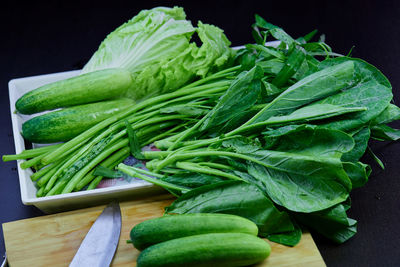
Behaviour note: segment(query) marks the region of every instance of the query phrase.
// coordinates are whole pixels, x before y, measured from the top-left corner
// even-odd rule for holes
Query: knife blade
[[[119,240],[121,229],[121,213],[119,205],[117,202],[112,202],[107,206],[96,220],[85,237],[69,266],[72,267],[83,267],[87,266],[94,267],[101,267],[110,266],[112,260],[114,256]]]

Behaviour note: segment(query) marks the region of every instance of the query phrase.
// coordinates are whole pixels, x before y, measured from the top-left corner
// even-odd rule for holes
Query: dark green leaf
[[[266,76],[267,75],[270,75],[265,77],[265,79],[270,79],[270,76],[274,77],[273,76],[277,75],[284,65],[284,64],[285,63],[278,59],[271,59],[271,60],[256,62],[256,65],[261,67]]]
[[[164,177],[162,180],[170,183],[182,186],[189,188],[196,188],[205,185],[212,184],[224,181],[224,180],[218,177],[200,173],[187,172],[185,173],[181,173]]]
[[[222,141],[222,146],[225,148],[231,149],[236,152],[241,153],[246,153],[250,154],[255,152],[261,149],[261,144],[258,142],[249,138],[243,137],[236,137],[238,138],[234,138]]]
[[[375,153],[368,147],[367,150],[368,152],[372,157],[377,164],[383,169],[385,169],[385,167],[383,163]]]
[[[292,77],[292,78],[294,81],[298,81],[313,73],[318,71],[318,69],[319,61],[317,60],[313,57],[309,55],[306,55],[306,59],[305,59],[300,67],[297,71]]]
[[[349,177],[352,183],[352,188],[357,188],[365,185],[365,184],[368,180],[369,174],[371,173],[371,169],[369,165],[358,162],[355,163],[351,162],[344,162],[343,165],[344,169]]]
[[[344,107],[328,104],[317,104],[303,107],[296,110],[288,115],[278,116],[274,116],[262,122],[257,123],[253,124],[254,126],[259,125],[264,125],[268,126],[273,125],[282,125],[298,123],[304,123],[312,121],[321,120],[346,114],[356,112],[366,111],[366,107]]]
[[[253,49],[259,53],[265,59],[274,58],[282,60],[286,60],[286,56],[281,52],[272,47],[269,47],[262,45],[247,44],[245,47],[249,49]]]
[[[281,163],[285,160],[289,161],[282,166],[282,170],[278,170],[251,163],[249,165],[249,174],[263,183],[265,191],[268,195],[275,203],[293,211],[302,212],[311,212],[325,209],[335,205],[345,200],[348,196],[350,189],[348,188],[351,183],[343,169],[340,169],[339,162],[337,162],[337,166],[317,164],[313,164],[299,160],[294,160],[287,157],[281,159]],[[317,169],[324,166],[324,170]],[[333,167],[336,169],[334,174]]]
[[[125,119],[125,123],[128,134],[129,142],[130,147],[132,156],[140,160],[145,159],[145,158],[141,152],[141,149],[138,138],[130,123],[126,120]]]
[[[398,129],[391,128],[390,126],[383,124],[379,125],[377,125],[372,127],[371,130],[371,134],[372,138],[379,140],[394,141],[396,141],[400,139],[400,130]]]
[[[321,211],[306,214],[302,213],[295,213],[294,215],[297,220],[303,224],[315,230],[321,234],[337,243],[342,243],[346,241],[352,237],[357,231],[356,226],[357,222],[354,220],[347,217],[346,210],[343,205],[339,204],[331,208]]]
[[[290,46],[293,44],[299,44],[299,42],[295,40],[290,36],[282,29],[281,28],[270,23],[264,20],[263,18],[256,14],[255,17],[256,22],[255,25],[256,26],[260,28],[268,30],[269,33],[276,39],[281,41],[287,45]]]
[[[308,42],[317,34],[318,30],[316,29],[311,32],[305,35],[303,38],[305,42]]]
[[[210,133],[214,132],[215,134],[216,132],[216,136],[229,132],[237,128],[251,118],[258,111],[250,109],[236,114],[230,119],[222,125],[215,127],[210,129]]]
[[[261,33],[255,24],[252,27],[252,35],[256,43],[259,44],[264,45],[265,41]]]
[[[247,122],[250,124],[264,121],[273,116],[282,114],[286,114],[301,106],[305,105],[319,99],[326,97],[346,88],[348,88],[353,83],[354,67],[354,62],[343,62],[342,64],[323,69],[306,77],[290,87],[282,93],[271,102],[251,119]],[[334,104],[341,106],[340,102]]]
[[[341,131],[323,128],[307,125],[293,125],[283,127],[270,131],[264,132],[266,143],[265,148],[269,150],[275,150],[291,152],[293,153],[300,152],[307,155],[319,157],[320,156],[325,156],[339,157],[340,155],[349,151],[354,147],[354,141],[349,135]]]
[[[223,124],[232,118],[237,114],[239,114],[248,109],[256,102],[260,94],[261,88],[261,77],[263,76],[263,72],[261,68],[256,66],[247,72],[243,72],[231,85],[224,95],[220,99],[213,109],[209,112],[207,117],[202,125],[200,129],[203,130]]]
[[[269,30],[277,28],[279,28],[279,27],[272,24],[266,21],[262,17],[257,14],[255,16],[255,21],[256,21],[255,25],[261,28]]]
[[[290,47],[297,44],[301,44],[299,42],[293,39],[290,35],[286,33],[283,29],[276,27],[277,28],[270,29],[269,32],[274,38],[280,41]]]
[[[393,104],[389,104],[379,115],[372,120],[371,125],[386,124],[400,119],[400,108]]]
[[[123,173],[119,171],[115,171],[108,168],[104,167],[100,165],[96,167],[93,173],[93,175],[98,176],[100,176],[108,178],[119,178],[123,176],[124,175]]]
[[[285,64],[277,75],[273,80],[272,82],[275,86],[280,87],[287,83],[287,82],[298,70],[301,66],[303,62],[305,59],[305,53],[304,49],[299,46],[294,46],[289,52],[289,54],[287,60]]]
[[[302,234],[302,231],[300,227],[295,223],[293,223],[295,229],[292,231],[281,233],[268,235],[267,238],[268,239],[273,242],[279,243],[288,246],[292,246],[292,247],[296,245],[300,242]]]
[[[292,127],[281,135],[269,136],[267,143],[268,150],[257,150],[256,146],[253,150],[242,145],[237,147],[236,151],[243,153],[248,150],[247,155],[260,161],[263,164],[249,163],[249,174],[261,182],[264,189],[274,202],[285,207],[289,210],[307,212],[325,209],[341,202],[346,199],[351,188],[351,182],[344,170],[340,158],[343,153],[349,151],[354,145],[352,138],[344,132],[305,126]],[[234,144],[232,139],[231,144]]]
[[[373,66],[361,60],[344,57],[337,58],[323,61],[322,60],[320,68],[330,67],[349,62],[353,62],[355,68],[356,78],[357,81],[351,87],[344,91],[321,100],[315,103],[317,104],[321,103],[339,105],[345,107],[364,107],[368,110],[358,113],[344,115],[341,120],[335,120],[323,124],[324,127],[346,131],[348,131],[359,128],[367,124],[385,110],[389,104],[392,98],[392,92],[391,85],[383,74]]]
[[[345,162],[356,162],[362,157],[366,150],[368,145],[368,141],[370,137],[370,131],[368,127],[363,128],[352,135],[353,139],[354,139],[355,145],[352,150],[348,152],[343,154],[341,159]]]
[[[278,94],[282,92],[282,89],[281,89],[277,87],[271,83],[267,81],[268,77],[264,77],[262,80],[263,86],[264,84],[265,91],[267,96],[273,96]]]

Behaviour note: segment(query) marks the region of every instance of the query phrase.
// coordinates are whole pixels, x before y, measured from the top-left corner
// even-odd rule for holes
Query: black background
[[[0,102],[0,138],[1,154],[14,153],[14,148],[9,109],[8,90],[7,84],[10,79],[14,78],[79,69],[85,64],[107,34],[142,10],[161,5],[166,6],[180,5],[184,7],[188,17],[194,23],[199,20],[222,27],[234,46],[252,42],[250,27],[256,12],[274,24],[281,26],[295,38],[307,33],[316,28],[322,33],[326,34],[326,40],[336,52],[346,54],[354,45],[353,56],[365,59],[380,69],[392,82],[395,102],[399,103],[400,95],[400,65],[400,5],[395,1],[351,1],[347,2],[325,1],[246,1],[110,1],[103,3],[99,1],[90,1],[75,3],[71,1],[31,2],[14,1],[0,6]],[[371,146],[387,167],[382,171],[369,156],[365,156],[363,161],[372,165],[373,172],[367,185],[352,192],[352,205],[350,216],[359,221],[357,235],[345,244],[336,245],[313,233],[314,238],[323,257],[328,266],[400,266],[400,213],[399,200],[400,184],[398,172],[400,156],[400,143],[372,143]],[[22,205],[20,198],[18,178],[15,162],[0,163],[0,223],[42,215],[37,208]],[[0,246],[0,253],[4,254],[3,236],[1,231]]]

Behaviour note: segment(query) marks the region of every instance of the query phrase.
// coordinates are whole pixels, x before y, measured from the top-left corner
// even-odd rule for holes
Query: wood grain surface
[[[28,266],[32,267],[41,266],[68,266],[88,231],[105,206],[99,206],[91,208],[45,216],[22,220],[3,224],[3,229],[8,259],[11,267]],[[164,195],[144,199],[120,203],[122,215],[122,228],[118,248],[111,266],[136,266],[136,259],[139,253],[131,244],[126,244],[131,228],[136,224],[148,219],[161,216],[165,206],[169,205],[173,200],[170,196]],[[294,249],[271,242],[272,251],[269,258],[256,266],[303,266],[312,267],[326,266],[310,234],[305,232],[300,243]]]

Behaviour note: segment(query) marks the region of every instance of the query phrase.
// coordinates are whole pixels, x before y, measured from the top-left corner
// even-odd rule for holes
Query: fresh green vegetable
[[[133,105],[134,102],[131,99],[125,98],[112,100],[76,106],[44,114],[33,118],[22,124],[22,135],[27,140],[36,143],[50,143],[67,141],[71,139],[92,126],[113,115]]]
[[[176,267],[181,266],[248,266],[262,261],[269,256],[271,249],[268,243],[261,239],[253,235],[238,233],[214,233],[210,234],[206,234],[190,236],[171,240],[154,245],[142,251],[137,260],[137,267],[143,267],[172,266]]]
[[[340,204],[330,208],[322,211],[310,213],[298,213],[294,214],[294,216],[298,222],[311,228],[337,243],[342,243],[354,236],[357,231],[356,227],[357,221],[347,217],[346,212],[349,207],[344,204]]]
[[[166,214],[207,213],[221,213],[239,215],[252,221],[258,226],[259,235],[292,247],[300,241],[302,228],[306,226],[339,243],[345,242],[356,233],[356,221],[348,217],[351,189],[363,186],[369,179],[371,168],[360,161],[367,150],[383,168],[383,164],[368,147],[369,139],[397,140],[400,134],[386,124],[400,118],[399,108],[392,104],[392,89],[384,74],[364,61],[335,54],[323,40],[315,42],[310,41],[315,32],[297,39],[293,38],[280,28],[256,16],[256,22],[253,26],[257,44],[247,45],[236,53],[232,67],[207,75],[209,69],[203,73],[205,77],[172,92],[154,96],[149,92],[148,97],[129,108],[102,121],[64,144],[19,155],[13,158],[30,159],[22,166],[35,168],[38,172],[31,178],[36,181],[40,196],[71,192],[84,188],[93,189],[104,177],[133,176],[162,187],[178,198],[166,210]],[[147,170],[121,164],[125,150],[120,157],[114,156],[124,149],[137,157],[146,159]],[[277,47],[265,47],[265,43],[271,36],[281,41]],[[161,151],[140,151],[143,146],[153,142]],[[164,83],[153,75],[160,92],[164,92]],[[91,64],[101,66],[101,50]],[[136,76],[150,81],[143,71]],[[215,70],[223,65],[215,64]],[[113,60],[107,59],[105,66]],[[118,173],[111,169],[115,165]]]
[[[399,129],[395,129],[389,126],[384,124],[380,124],[380,125],[373,126],[371,129],[371,134],[374,139],[379,140],[396,141],[400,139],[400,131]]]
[[[130,237],[136,249],[142,250],[152,245],[178,238],[195,235],[213,233],[242,233],[257,236],[258,232],[257,226],[252,222],[244,218],[235,215],[219,214],[198,213],[196,214],[190,214],[166,216],[153,219],[147,220],[133,227],[130,233]]]
[[[37,156],[39,156],[46,152],[53,150],[58,147],[62,145],[60,144],[56,144],[58,145],[47,146],[31,149],[27,149],[23,151],[19,154],[15,155],[3,155],[2,160],[5,162],[14,160],[25,159],[33,158]]]
[[[346,62],[353,62],[355,69],[355,82],[346,90],[316,102],[315,104],[321,103],[339,105],[347,107],[365,107],[367,110],[363,112],[353,114],[340,120],[329,122],[322,124],[325,127],[345,131],[350,131],[365,126],[371,122],[388,107],[392,98],[393,98],[391,85],[385,76],[373,66],[362,60],[344,57],[332,59],[321,61],[320,68],[328,68],[334,66],[338,66]]]
[[[305,57],[299,52],[288,54],[287,62],[303,62],[298,65],[278,64],[286,50],[286,46],[277,47],[275,54],[271,48],[266,51],[256,46],[246,46],[249,56],[245,57],[246,52],[239,52],[247,69],[239,74],[226,92],[209,112],[199,119],[201,126],[194,125],[183,133],[155,142],[162,151],[144,152],[144,156],[151,161],[146,166],[155,172],[167,175],[173,170],[177,173],[184,171],[195,172],[227,179],[241,179],[256,186],[274,205],[284,210],[293,221],[290,229],[280,229],[276,232],[266,231],[266,237],[292,246],[298,242],[300,228],[294,226],[298,222],[307,225],[336,241],[343,242],[354,234],[356,221],[346,217],[346,209],[339,213],[344,222],[335,222],[336,208],[348,201],[350,191],[365,184],[370,173],[370,167],[358,161],[366,150],[371,125],[390,122],[389,114],[397,114],[396,108],[389,106],[392,96],[390,82],[375,68],[361,60],[344,57],[319,61],[309,58],[318,50],[316,45],[308,46],[297,41],[275,26],[263,23],[268,33],[284,42],[293,52],[299,46],[304,48]],[[209,212],[223,212],[226,204],[226,213],[239,212],[235,210],[235,200],[224,196],[234,185],[222,185],[219,181],[199,180],[203,182],[190,191],[181,195],[166,211],[174,213]],[[266,94],[258,90],[257,84],[259,67],[263,70],[262,85],[272,83],[276,88]],[[320,226],[311,215],[326,213],[333,217]],[[162,179],[173,184],[186,185],[173,178],[175,174],[170,178]],[[250,93],[245,97],[231,97],[246,92],[245,87]],[[248,186],[239,182],[237,191]],[[262,108],[256,112],[252,108],[258,104]],[[202,163],[217,163],[211,168]],[[332,55],[322,42],[321,47],[328,50],[327,55]],[[250,201],[255,201],[255,196],[249,194]],[[378,133],[378,126],[373,126],[377,137]],[[259,53],[254,60],[254,49]],[[244,214],[251,209],[245,207]],[[229,164],[233,169],[223,167]],[[380,133],[381,138],[389,138]],[[193,177],[187,174],[182,177]],[[240,193],[232,193],[236,197]]]
[[[83,67],[83,73],[110,68],[124,68],[132,74],[133,82],[127,92],[127,96],[136,100],[147,98],[179,88],[196,77],[203,77],[224,67],[233,53],[229,47],[230,43],[221,30],[215,26],[199,23],[197,28],[193,27],[190,21],[186,20],[186,15],[183,9],[178,7],[171,8],[159,7],[148,10],[144,10],[127,22],[108,35],[87,64]],[[191,37],[196,31],[202,43],[200,47],[190,41]]]
[[[84,74],[64,80],[44,85],[23,95],[22,97],[18,99],[15,105],[18,112],[25,114],[31,114],[47,110],[95,102],[123,96],[126,92],[127,88],[131,86],[132,82],[132,78],[129,72],[120,68],[112,68]]]

